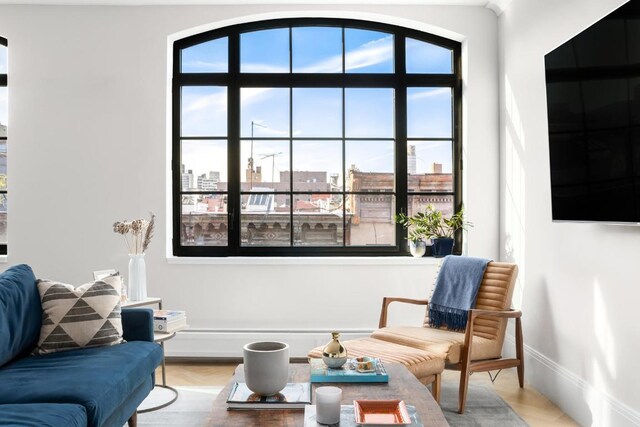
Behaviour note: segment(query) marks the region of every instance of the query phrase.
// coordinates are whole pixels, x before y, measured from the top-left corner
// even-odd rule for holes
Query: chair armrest
[[[478,317],[484,317],[507,318],[519,318],[522,316],[522,312],[519,310],[490,310],[474,309],[470,309],[469,312],[469,318],[472,322]]]
[[[381,313],[378,327],[382,328],[386,327],[387,321],[387,313],[389,304],[393,302],[398,302],[411,304],[418,305],[428,305],[430,301],[426,300],[420,300],[407,298],[397,297],[384,297],[383,299]]]
[[[153,322],[153,310],[149,308],[123,308],[121,314],[123,330],[123,338],[127,341],[145,341],[152,342],[154,341]]]
[[[506,319],[513,318],[516,320],[516,343],[517,351],[521,353],[522,332],[521,323],[522,312],[519,310],[493,310],[471,309],[468,312],[468,319],[465,334],[465,338],[461,353],[461,360],[460,365],[468,367],[471,360],[473,341],[473,333],[475,324],[475,320],[479,317],[483,317],[506,318]],[[521,359],[523,355],[519,354],[517,358]]]

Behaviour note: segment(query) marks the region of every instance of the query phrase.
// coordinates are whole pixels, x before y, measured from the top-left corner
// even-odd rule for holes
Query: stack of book
[[[154,310],[154,332],[159,333],[172,333],[178,331],[187,327],[186,311],[164,310]]]
[[[250,390],[244,382],[236,382],[233,386],[227,401],[228,409],[304,409],[305,406],[311,404],[311,387],[310,383],[288,383],[284,389],[274,396],[261,396],[254,393]]]
[[[383,364],[379,358],[371,358],[372,362],[370,368],[365,370],[357,368],[357,359],[349,359],[346,364],[339,368],[335,369],[327,367],[321,359],[313,359],[309,359],[310,369],[310,381],[313,383],[389,383],[389,377]]]

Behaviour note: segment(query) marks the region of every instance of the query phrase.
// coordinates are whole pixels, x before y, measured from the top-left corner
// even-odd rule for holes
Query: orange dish
[[[356,423],[362,425],[391,425],[407,425],[412,423],[405,404],[403,400],[354,400],[354,411]]]

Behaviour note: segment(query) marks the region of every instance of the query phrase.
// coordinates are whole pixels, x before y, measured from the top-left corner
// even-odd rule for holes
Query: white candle
[[[337,424],[340,420],[340,407],[342,395],[342,391],[339,387],[327,386],[325,387],[320,387],[315,390],[315,398],[317,422],[321,424]]]

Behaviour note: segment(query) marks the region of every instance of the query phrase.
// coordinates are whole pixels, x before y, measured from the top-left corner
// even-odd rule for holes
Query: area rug
[[[462,427],[512,427],[529,426],[489,385],[469,383],[467,399],[465,407],[465,411],[462,415],[457,413],[459,383],[457,382],[443,382],[441,396],[441,407],[447,420],[451,426]]]
[[[462,416],[457,411],[458,383],[446,383],[442,384],[442,397],[441,406],[449,424],[454,427],[518,427],[527,425],[490,387],[480,384],[470,384],[465,412]],[[176,402],[169,406],[160,410],[138,415],[138,427],[198,427],[208,425],[212,402],[223,387],[176,387],[180,393]],[[161,402],[166,396],[154,393],[148,403],[152,404]]]

